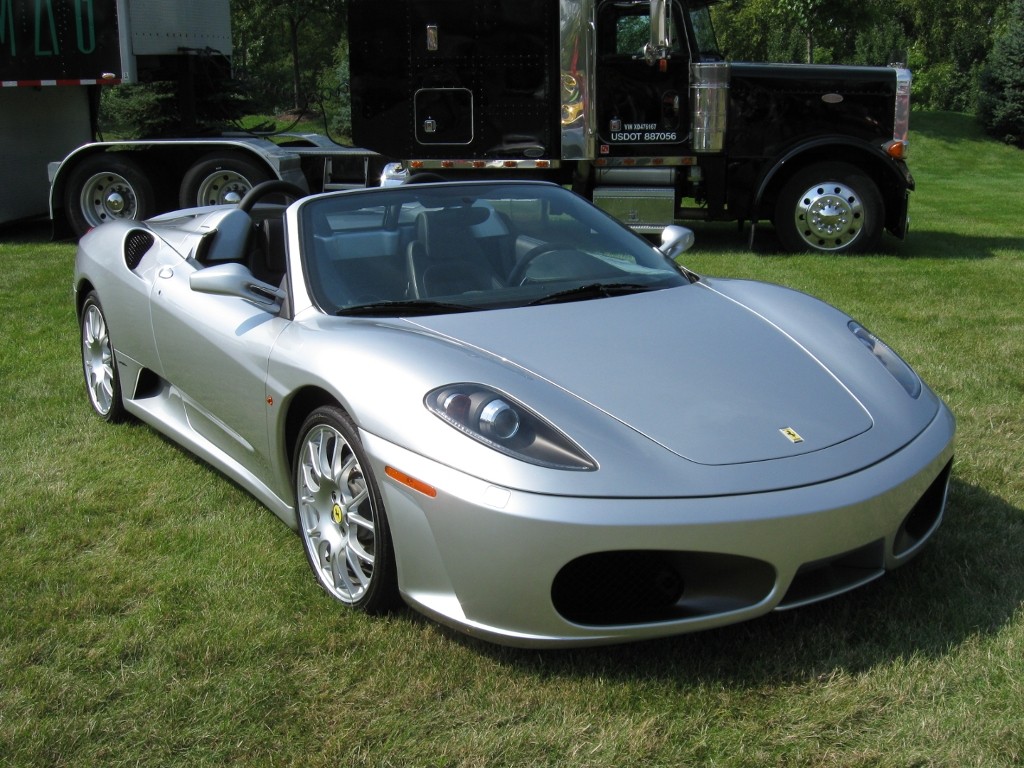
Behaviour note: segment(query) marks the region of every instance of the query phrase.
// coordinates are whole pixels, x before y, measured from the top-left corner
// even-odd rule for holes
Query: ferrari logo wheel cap
[[[332,509],[331,514],[333,521],[337,524],[341,524],[344,519],[344,512],[342,508],[339,504],[335,504]]]

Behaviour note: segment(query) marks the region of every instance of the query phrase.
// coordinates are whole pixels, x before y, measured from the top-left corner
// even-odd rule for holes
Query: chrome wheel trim
[[[122,175],[112,172],[103,172],[92,175],[83,186],[80,197],[80,209],[84,218],[91,227],[96,227],[105,222],[117,219],[135,219],[138,211],[138,197],[130,182]]]
[[[339,432],[331,426],[320,424],[311,429],[304,439],[297,474],[300,531],[310,560],[319,582],[333,597],[345,603],[352,604],[359,602],[370,587],[374,571],[374,554],[376,547],[376,519],[366,477],[351,446]]]
[[[794,212],[795,227],[800,238],[813,250],[832,251],[847,248],[859,237],[864,226],[864,209],[862,200],[854,189],[840,182],[828,181],[811,186],[799,196]]]
[[[197,205],[203,206],[208,205],[233,204],[236,206],[253,185],[246,177],[236,171],[228,169],[220,169],[204,177],[197,190]]]
[[[82,328],[82,356],[87,389],[92,405],[97,412],[105,416],[109,414],[113,405],[115,372],[113,354],[105,319],[97,304],[89,304],[83,313]]]

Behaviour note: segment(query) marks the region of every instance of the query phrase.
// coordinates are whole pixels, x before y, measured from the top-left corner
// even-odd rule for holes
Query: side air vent
[[[132,230],[125,239],[124,244],[124,256],[125,262],[129,269],[135,270],[138,266],[146,252],[151,248],[155,241],[155,237],[151,234],[142,230]]]

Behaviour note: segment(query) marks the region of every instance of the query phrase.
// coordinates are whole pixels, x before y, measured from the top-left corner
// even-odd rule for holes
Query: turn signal
[[[386,475],[396,481],[418,492],[431,498],[436,498],[437,494],[437,490],[433,487],[404,473],[397,469],[388,465],[385,468]]]
[[[892,158],[896,160],[905,160],[908,154],[908,146],[906,142],[899,140],[895,140],[886,144],[884,148],[887,154]]]

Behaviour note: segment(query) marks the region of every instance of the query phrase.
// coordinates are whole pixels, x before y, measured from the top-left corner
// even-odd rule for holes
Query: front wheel
[[[80,316],[80,333],[83,371],[86,389],[92,408],[100,417],[109,422],[122,421],[126,415],[123,403],[117,366],[105,316],[95,292],[90,292],[85,299]]]
[[[298,524],[307,559],[319,585],[331,596],[343,603],[370,613],[380,613],[390,608],[398,601],[397,582],[393,550],[387,519],[379,491],[354,425],[349,416],[337,407],[325,406],[313,411],[302,426],[294,463]]]
[[[776,206],[774,224],[783,247],[789,251],[816,251],[838,253],[863,252],[877,248],[882,229],[884,205],[877,186],[872,179],[854,166],[844,163],[822,163],[800,170],[782,188]]]

